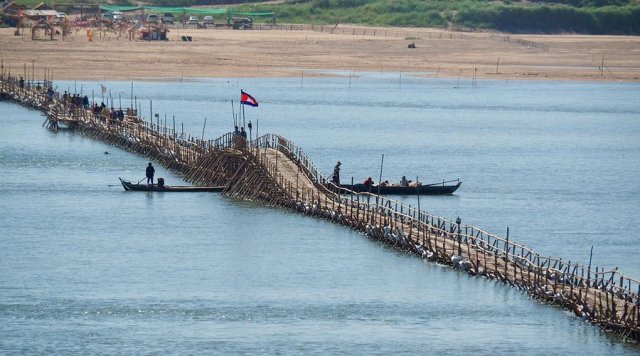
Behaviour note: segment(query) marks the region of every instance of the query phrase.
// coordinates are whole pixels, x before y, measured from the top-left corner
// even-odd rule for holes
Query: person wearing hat
[[[332,181],[335,185],[339,186],[340,184],[340,169],[341,163],[339,160],[334,168],[333,176],[332,177]]]

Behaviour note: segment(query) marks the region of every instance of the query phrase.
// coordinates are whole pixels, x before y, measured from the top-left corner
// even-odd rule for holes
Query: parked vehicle
[[[243,18],[233,17],[232,20],[232,28],[235,29],[252,29],[252,19],[250,18]]]
[[[205,16],[203,20],[203,24],[206,25],[214,25],[214,21],[213,16]]]
[[[190,24],[194,24],[198,25],[199,23],[199,18],[196,16],[190,16],[187,23]]]
[[[67,16],[67,14],[63,12],[57,12],[56,16],[55,17],[55,22],[60,22],[60,23],[65,21]]]
[[[158,23],[158,15],[154,14],[151,14],[147,15],[147,23]]]
[[[174,22],[174,16],[170,13],[165,13],[161,19],[162,23],[169,24],[173,24]]]
[[[114,21],[120,21],[124,20],[124,17],[122,12],[116,11],[112,11],[114,12],[111,12],[113,20]]]
[[[103,13],[102,15],[101,13],[101,18],[105,20],[111,20],[112,22],[113,18],[113,14],[111,13]]]

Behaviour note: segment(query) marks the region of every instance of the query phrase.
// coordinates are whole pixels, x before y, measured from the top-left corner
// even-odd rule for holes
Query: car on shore
[[[253,24],[253,20],[249,17],[245,18],[233,17],[232,20],[232,28],[235,29],[244,29],[242,30],[252,29]]]
[[[205,16],[203,20],[203,25],[214,25],[214,21],[213,16]]]
[[[189,16],[189,18],[187,22],[187,24],[189,24],[193,25],[193,24],[197,25],[199,24],[199,20],[198,16]]]
[[[57,23],[61,23],[65,21],[67,17],[67,14],[64,12],[57,12],[53,21]]]
[[[158,23],[158,15],[154,14],[151,14],[147,15],[147,23]]]
[[[162,18],[161,21],[162,23],[169,24],[173,24],[175,19],[174,18],[173,14],[169,13],[165,13]]]
[[[111,11],[113,21],[122,21],[124,20],[124,16],[122,12],[118,11],[113,11],[112,13]]]

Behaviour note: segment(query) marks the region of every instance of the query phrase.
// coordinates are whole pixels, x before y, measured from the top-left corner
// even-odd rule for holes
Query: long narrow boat
[[[343,193],[348,193],[349,191],[358,192],[369,192],[374,194],[389,195],[445,195],[454,193],[460,186],[463,183],[459,180],[446,181],[430,184],[423,184],[416,186],[384,185],[380,186],[376,185],[368,186],[362,183],[353,185],[347,184],[342,184],[341,187]],[[454,182],[456,184],[447,184]]]
[[[199,186],[172,186],[153,184],[138,184],[119,178],[120,181],[126,192],[127,191],[141,191],[164,192],[221,192],[226,188],[223,186],[208,186],[203,187]]]

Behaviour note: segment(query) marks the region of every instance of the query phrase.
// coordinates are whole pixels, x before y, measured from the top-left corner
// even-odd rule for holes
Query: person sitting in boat
[[[400,182],[400,186],[407,187],[409,185],[409,181],[406,178],[406,176],[402,176],[402,178]]]
[[[385,182],[380,183],[380,186],[383,187],[387,186],[389,185],[389,181],[387,180],[383,181]]]
[[[150,161],[146,170],[147,184],[151,183],[151,185],[153,185],[154,177],[155,170]]]
[[[340,169],[341,163],[339,160],[334,168],[332,179],[332,181],[335,185],[339,186],[340,184]]]
[[[371,177],[368,177],[364,182],[363,184],[367,187],[371,187],[374,183],[374,182]]]

